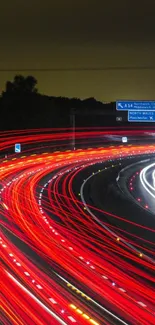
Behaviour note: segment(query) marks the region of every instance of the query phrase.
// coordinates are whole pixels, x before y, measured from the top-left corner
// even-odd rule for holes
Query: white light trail
[[[92,302],[98,307],[108,314],[109,315],[111,316],[122,324],[125,325],[130,325],[124,321],[108,310],[102,306],[94,300],[91,298],[90,297],[91,302]],[[66,284],[69,283],[71,284],[69,285],[73,285],[64,278],[57,273],[56,273],[58,277],[62,279]],[[80,290],[76,287],[75,288],[76,290]],[[86,295],[87,294],[83,293],[83,291],[80,292]]]
[[[84,206],[87,211],[93,218],[99,224],[111,234],[116,238],[119,236],[115,233],[116,232],[111,231],[109,227],[103,224],[92,211],[88,207],[84,197],[84,188],[89,179],[93,177],[99,173],[99,172],[95,172],[94,175],[90,175],[82,184],[80,189],[80,193],[81,201],[83,202]],[[131,244],[129,243],[125,240],[121,238],[121,241],[127,246],[139,254],[141,254],[141,252],[135,247]],[[155,264],[155,260],[149,257],[148,255],[144,254],[143,256],[149,261]],[[104,172],[106,170],[104,169],[100,171],[100,172]],[[154,164],[155,166],[155,163]]]
[[[15,282],[18,287],[19,287],[25,292],[36,302],[47,312],[61,324],[63,325],[67,325],[67,323],[65,322],[58,316],[47,307],[37,298],[27,289],[18,281],[8,272],[6,270],[7,275]]]
[[[153,181],[153,185],[148,181],[146,175],[148,171],[155,167],[155,163],[153,163],[149,165],[142,169],[142,171],[140,173],[140,181],[142,185],[149,195],[151,195],[155,200],[155,169],[153,169],[152,176]]]

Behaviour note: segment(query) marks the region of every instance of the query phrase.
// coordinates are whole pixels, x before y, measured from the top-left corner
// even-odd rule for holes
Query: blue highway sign
[[[15,151],[16,153],[20,153],[21,151],[21,144],[15,144]]]
[[[128,121],[131,122],[155,122],[155,111],[128,111]]]
[[[145,111],[150,110],[155,111],[155,101],[117,101],[116,104],[116,110],[122,111],[135,110]]]

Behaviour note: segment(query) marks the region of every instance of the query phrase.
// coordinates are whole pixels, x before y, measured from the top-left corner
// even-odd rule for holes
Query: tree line
[[[114,110],[116,106],[111,103],[109,104],[105,104],[99,101],[94,98],[87,98],[83,100],[77,98],[73,98],[49,96],[39,93],[37,86],[37,79],[33,76],[28,76],[16,75],[12,81],[6,81],[5,89],[2,93],[0,99],[0,129],[14,129],[48,127],[69,127],[71,123],[71,118],[72,110],[83,112],[85,111],[88,116],[88,118],[81,117],[81,122],[79,117],[79,125],[82,122],[85,126],[88,122],[90,113],[99,110],[103,111],[104,109],[108,107],[109,111]],[[99,121],[96,119],[96,125]]]

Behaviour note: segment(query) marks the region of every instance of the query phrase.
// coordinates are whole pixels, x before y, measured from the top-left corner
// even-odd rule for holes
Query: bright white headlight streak
[[[97,218],[93,212],[92,214],[92,212],[87,205],[85,200],[84,197],[84,187],[87,181],[91,178],[98,174],[98,172],[95,172],[94,175],[91,175],[86,179],[85,180],[82,184],[80,189],[80,193],[81,201],[83,202],[84,206],[89,213],[93,218],[93,219],[97,221],[98,225],[99,224],[110,233],[116,238],[118,237],[117,234],[112,231]],[[132,249],[136,252],[140,254],[141,252],[135,247],[131,244],[129,243],[125,240],[121,238],[121,241],[126,245]],[[145,254],[143,254],[143,258],[145,256],[146,259],[150,261],[154,264],[155,264],[155,260],[151,258]],[[106,169],[101,170],[103,171]],[[154,164],[155,166],[155,163]]]
[[[142,171],[140,173],[140,181],[142,185],[149,194],[155,199],[155,171],[154,169],[152,175],[153,181],[153,186],[149,183],[146,177],[146,173],[147,173],[149,169],[153,168],[155,165],[155,163],[151,164],[142,169]]]
[[[152,174],[153,184],[154,190],[155,188],[155,169]]]
[[[37,298],[27,289],[19,282],[8,272],[6,271],[7,274],[17,285],[19,287],[25,292],[35,301],[47,312],[54,318],[63,325],[67,325],[67,323],[65,322],[58,316],[47,307]]]

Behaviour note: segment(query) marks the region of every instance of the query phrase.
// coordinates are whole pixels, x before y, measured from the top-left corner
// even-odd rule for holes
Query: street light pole
[[[72,150],[75,150],[75,110],[73,107],[71,110],[70,121],[71,119],[71,133],[72,141],[71,139],[72,145]]]

